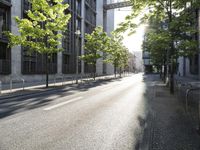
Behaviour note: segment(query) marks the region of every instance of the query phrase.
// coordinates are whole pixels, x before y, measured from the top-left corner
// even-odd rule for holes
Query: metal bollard
[[[12,92],[12,78],[10,81],[10,92]]]
[[[62,87],[64,84],[64,77],[62,75]]]
[[[0,80],[0,94],[2,94],[2,82]]]
[[[200,99],[199,101],[198,109],[199,111],[199,123],[198,128],[197,131],[198,129],[198,134],[200,134]]]
[[[25,82],[23,78],[22,80],[23,84],[22,82],[23,90],[24,92],[24,82]]]
[[[56,76],[54,74],[54,88],[56,84]]]

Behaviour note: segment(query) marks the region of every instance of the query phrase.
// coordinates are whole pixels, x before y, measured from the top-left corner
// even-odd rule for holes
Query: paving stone
[[[149,149],[152,150],[200,150],[200,136],[198,135],[194,126],[194,123],[186,112],[185,113],[184,105],[179,102],[181,101],[177,99],[177,96],[170,95],[168,87],[167,89],[164,84],[159,84],[154,87],[155,94],[153,99],[149,101],[149,104],[152,110],[153,115],[154,114],[151,132],[151,141]],[[149,90],[153,90],[154,89],[149,89]]]

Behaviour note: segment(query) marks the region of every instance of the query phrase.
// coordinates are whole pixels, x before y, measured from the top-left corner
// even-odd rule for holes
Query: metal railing
[[[196,91],[200,91],[200,87],[195,87],[197,88],[193,88],[187,89],[186,94],[186,99],[185,106],[186,112],[189,112],[189,107],[188,109],[189,106],[189,102],[188,104],[189,100],[189,97],[191,93]],[[198,126],[197,130],[200,135],[200,97],[198,97],[198,102],[197,106],[198,112],[197,116],[198,120]]]
[[[71,84],[75,83],[72,81],[74,81],[74,77],[72,76],[66,76],[62,74],[57,74],[55,75],[54,76],[54,87],[56,85],[57,81],[61,80],[62,87],[64,85],[65,85],[66,80],[67,81],[71,81]]]
[[[193,82],[177,81],[176,83],[178,91],[178,98],[182,99],[186,99],[185,100],[184,104],[185,110],[189,115],[191,113],[194,120],[195,121],[197,121],[198,127],[198,133],[200,133],[200,91],[200,82]],[[194,114],[192,114],[193,113],[194,111]],[[191,110],[190,108],[191,106]],[[198,93],[195,93],[196,92]],[[196,119],[198,120],[195,120]]]

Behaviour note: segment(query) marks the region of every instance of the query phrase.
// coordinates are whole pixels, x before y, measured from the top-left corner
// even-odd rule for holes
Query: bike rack
[[[10,92],[12,92],[13,86],[13,82],[16,81],[14,82],[18,82],[22,81],[22,88],[24,91],[24,86],[25,80],[23,78],[19,78],[13,79],[11,77],[10,82]]]
[[[0,96],[2,93],[2,82],[0,80]]]
[[[71,81],[72,85],[74,83],[73,80],[74,82],[74,77],[72,76],[64,76],[64,82],[67,81]]]
[[[192,91],[196,91],[200,90],[200,87],[196,87],[194,88],[188,88],[186,91],[186,96],[185,109],[187,113],[188,111],[188,103],[189,95]],[[199,135],[200,133],[200,100],[198,100],[198,128],[197,131]]]
[[[189,95],[191,92],[200,90],[200,87],[196,87],[198,88],[188,88],[186,91],[186,99],[185,106],[185,110],[188,111],[188,103]]]
[[[58,79],[61,79],[62,81],[62,87],[64,84],[64,77],[65,76],[61,75],[58,74],[54,76],[54,87],[56,83],[57,78]]]

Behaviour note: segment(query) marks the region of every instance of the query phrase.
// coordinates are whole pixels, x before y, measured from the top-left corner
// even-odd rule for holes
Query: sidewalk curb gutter
[[[56,91],[60,89],[63,89],[64,86],[55,86],[57,87],[48,88],[50,89],[40,88],[33,88],[31,89],[36,91],[31,91],[26,93],[26,92],[22,90],[16,91],[16,93],[12,93],[0,94],[0,101],[3,100],[17,98],[27,98],[31,96],[39,96],[45,93]],[[102,82],[103,81],[109,80],[113,80],[113,78],[110,78],[108,79],[107,78],[102,80],[98,80],[87,82],[88,81],[84,82],[87,84],[90,83]],[[81,83],[77,85],[83,84],[85,83]],[[67,84],[70,85],[75,85],[73,84]],[[116,79],[118,79],[117,77]]]

